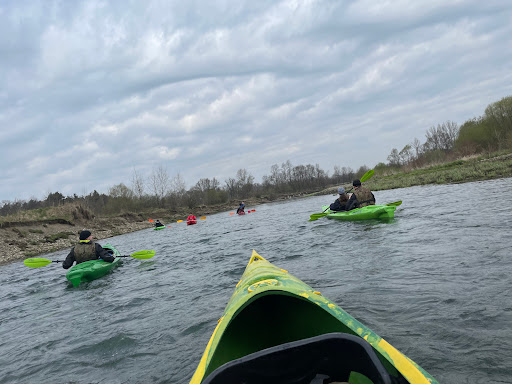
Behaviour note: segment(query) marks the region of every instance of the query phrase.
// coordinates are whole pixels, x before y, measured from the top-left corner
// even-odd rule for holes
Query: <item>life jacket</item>
[[[348,195],[347,194],[343,194],[338,197],[338,199],[342,205],[347,203],[349,199]]]
[[[375,205],[375,199],[371,191],[370,191],[364,187],[360,187],[356,189],[354,189],[354,193],[357,199],[357,205],[359,208],[364,207],[370,205]]]
[[[75,259],[77,264],[87,261],[94,260],[98,259],[96,252],[95,242],[92,241],[80,243],[74,247],[74,251]]]

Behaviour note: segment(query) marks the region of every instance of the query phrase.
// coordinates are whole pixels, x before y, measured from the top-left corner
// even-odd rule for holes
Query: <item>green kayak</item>
[[[166,228],[165,226],[161,226],[159,227],[155,227],[154,230],[160,230]]]
[[[83,281],[91,281],[104,276],[111,270],[117,266],[121,259],[122,258],[116,257],[112,263],[106,262],[100,259],[98,260],[87,261],[73,266],[66,275],[66,278],[76,287]],[[107,243],[102,247],[108,250],[111,255],[116,256],[120,256],[119,251],[113,246]]]
[[[354,384],[401,383],[429,384],[438,382],[427,372],[375,333],[328,299],[286,271],[275,266],[253,251],[251,258],[208,343],[190,383],[199,384],[244,383],[248,384],[267,383],[328,383],[341,382]]]
[[[394,218],[394,213],[396,209],[396,206],[382,205],[370,205],[365,207],[361,208],[354,209],[349,211],[341,211],[337,212],[328,210],[329,206],[322,206],[322,210],[329,214],[325,215],[328,218],[340,220],[345,221],[356,221],[374,219],[389,219]]]

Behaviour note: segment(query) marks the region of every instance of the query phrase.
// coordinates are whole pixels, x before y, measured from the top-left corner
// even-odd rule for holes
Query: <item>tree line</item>
[[[425,134],[426,139],[424,143],[415,137],[412,143],[406,145],[399,151],[394,147],[387,158],[388,163],[379,163],[374,169],[382,173],[391,173],[401,170],[409,170],[454,160],[469,156],[512,149],[512,96],[508,96],[487,106],[483,115],[468,120],[459,127],[457,123],[449,121],[430,127]]]
[[[334,175],[330,176],[316,164],[299,165],[295,166],[288,160],[284,163],[271,165],[270,175],[263,176],[261,183],[255,182],[255,178],[245,169],[239,169],[234,177],[229,177],[222,183],[215,178],[202,178],[188,190],[180,173],[172,177],[164,166],[155,167],[148,176],[134,169],[129,185],[122,183],[110,187],[107,193],[100,193],[95,190],[87,195],[64,196],[61,192],[49,192],[43,200],[33,198],[26,200],[4,201],[0,211],[0,216],[15,214],[21,211],[58,206],[70,203],[78,203],[96,214],[117,214],[128,212],[148,211],[163,208],[172,211],[185,207],[192,210],[197,207],[229,203],[254,197],[272,200],[284,194],[309,193],[324,188],[328,185],[352,181],[355,177],[360,177],[370,168],[363,166],[356,171],[349,167],[334,166]]]
[[[122,183],[110,187],[107,193],[99,193],[95,190],[87,195],[65,196],[59,192],[49,192],[42,201],[35,198],[28,200],[3,201],[0,210],[0,216],[5,216],[27,210],[56,206],[68,203],[78,203],[97,214],[118,214],[124,212],[134,212],[162,208],[173,210],[183,207],[191,209],[200,206],[208,206],[228,203],[253,197],[264,198],[272,200],[283,194],[309,193],[323,189],[327,186],[351,182],[355,178],[361,177],[369,169],[365,164],[355,171],[349,167],[335,165],[332,175],[320,168],[318,164],[294,165],[288,160],[280,165],[276,164],[272,165],[269,174],[262,177],[262,183],[256,183],[254,177],[245,169],[239,169],[234,177],[229,177],[222,183],[215,178],[202,178],[192,187],[188,189],[180,173],[172,177],[164,166],[155,167],[148,176],[134,169],[129,185]],[[482,116],[468,120],[459,127],[456,122],[449,121],[430,127],[425,134],[426,139],[424,143],[416,138],[399,151],[394,147],[387,158],[388,163],[381,162],[374,167],[375,171],[383,174],[423,167],[481,153],[512,149],[512,95],[489,105]]]

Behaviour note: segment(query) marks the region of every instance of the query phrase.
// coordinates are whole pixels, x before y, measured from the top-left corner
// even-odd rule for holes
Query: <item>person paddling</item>
[[[155,223],[155,227],[158,227],[156,228],[160,227],[165,226],[157,219]]]
[[[245,213],[244,211],[245,205],[243,201],[241,202],[240,202],[239,206],[236,212],[237,214],[244,213]]]
[[[344,188],[342,187],[338,187],[338,192],[339,196],[335,201],[334,203],[330,204],[330,207],[329,207],[331,211],[345,211],[346,209],[346,205],[349,200],[349,198]]]
[[[348,211],[357,208],[361,208],[370,205],[375,205],[375,198],[372,192],[366,188],[361,185],[361,180],[357,179],[353,181],[354,191],[351,196],[346,205],[346,210]]]
[[[62,264],[63,269],[69,269],[76,260],[76,264],[78,264],[87,261],[101,259],[107,262],[113,262],[115,259],[110,253],[99,244],[93,241],[93,236],[90,231],[86,230],[80,231],[79,240],[79,244],[73,247]]]

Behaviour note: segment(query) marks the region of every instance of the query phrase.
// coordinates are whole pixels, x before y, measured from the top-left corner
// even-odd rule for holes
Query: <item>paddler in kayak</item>
[[[62,264],[63,268],[67,269],[71,267],[76,260],[77,264],[87,261],[100,259],[100,258],[107,262],[112,262],[116,259],[111,255],[101,245],[94,242],[92,233],[87,230],[80,231],[79,240],[79,244],[73,247]]]
[[[160,227],[165,226],[157,219],[155,223],[155,227]]]
[[[239,206],[236,212],[238,214],[242,212],[244,212],[245,205],[243,201],[241,202],[240,202]]]
[[[346,205],[346,210],[348,211],[357,208],[361,208],[370,205],[375,205],[375,198],[372,192],[366,188],[361,185],[361,180],[357,179],[353,181],[354,191],[351,196]]]
[[[349,198],[344,188],[342,187],[338,187],[338,192],[339,196],[335,201],[334,203],[330,204],[330,207],[329,207],[331,211],[346,211],[347,203],[349,200]]]

